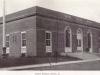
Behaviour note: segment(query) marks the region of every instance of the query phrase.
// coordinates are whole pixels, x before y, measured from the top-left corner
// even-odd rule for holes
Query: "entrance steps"
[[[100,54],[93,53],[83,52],[77,52],[73,53],[61,53],[62,56],[69,56],[79,58],[85,60],[92,59],[96,59],[100,58]]]

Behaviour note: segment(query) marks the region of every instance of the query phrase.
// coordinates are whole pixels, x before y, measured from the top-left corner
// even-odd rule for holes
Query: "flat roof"
[[[69,22],[83,25],[96,28],[100,28],[100,23],[86,19],[74,16],[60,12],[52,10],[37,6],[35,6],[33,7],[19,11],[8,15],[6,15],[6,22],[9,22],[21,19],[33,16],[42,16],[56,19],[65,21]],[[0,18],[0,24],[2,24],[2,22],[3,18],[1,16]]]

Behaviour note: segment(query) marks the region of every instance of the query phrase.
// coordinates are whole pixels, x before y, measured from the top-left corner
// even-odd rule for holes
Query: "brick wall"
[[[10,51],[9,56],[13,57],[11,56],[16,57],[20,57],[21,55],[21,32],[23,31],[27,31],[26,35],[27,33],[27,51],[26,56],[36,56],[36,16],[31,16],[33,17],[29,17],[14,21],[6,23],[6,34],[10,34]],[[0,33],[1,33],[0,36],[0,40],[2,41],[2,26],[0,26],[0,30],[1,28]],[[0,44],[0,56],[2,52],[1,53],[2,49],[2,42]],[[13,42],[13,37],[16,36],[17,42]],[[30,39],[31,41],[31,42],[29,41]],[[34,43],[31,43],[32,41]]]
[[[52,18],[42,17],[38,16],[37,19],[37,30],[38,28],[37,33],[37,37],[38,35],[37,39],[41,39],[36,42],[38,43],[37,48],[38,51],[37,54],[40,50],[40,53],[42,52],[43,54],[47,53],[45,51],[45,36],[44,38],[45,34],[45,31],[51,31],[53,36],[52,37],[52,45],[53,43],[52,49],[53,53],[52,51],[53,54],[55,50],[58,50],[59,53],[64,52],[65,52],[65,47],[64,40],[65,42],[64,37],[64,30],[68,25],[71,29],[72,33],[72,52],[76,52],[77,50],[77,30],[79,27],[82,31],[83,37],[83,51],[85,51],[87,47],[87,32],[90,30],[92,32],[92,36],[93,40],[92,38],[93,46],[93,52],[99,52],[99,43],[98,41],[100,36],[99,33],[100,30],[96,28],[86,26],[79,24],[69,22],[58,20]],[[58,34],[57,31],[57,24],[58,26]],[[57,41],[58,39],[58,43],[57,45]],[[43,50],[41,51],[40,49],[41,49]],[[58,45],[58,49],[57,47]],[[43,45],[40,45],[41,44]]]
[[[92,32],[93,52],[99,52],[99,45],[100,31],[99,27],[100,29],[99,23],[96,23],[91,21],[91,23],[88,23],[87,20],[81,18],[82,21],[78,22],[76,17],[53,11],[40,8],[37,7],[37,9],[35,8],[37,10],[33,10],[36,12],[36,16],[32,16],[25,18],[13,21],[6,23],[6,34],[10,34],[10,52],[9,56],[21,57],[21,33],[22,31],[26,31],[26,35],[27,35],[26,39],[27,44],[26,51],[26,56],[45,56],[47,55],[46,51],[45,38],[45,32],[47,31],[51,31],[52,33],[52,50],[51,55],[54,55],[55,51],[58,51],[59,54],[63,52],[65,52],[65,43],[64,36],[65,32],[64,31],[67,26],[69,26],[71,28],[72,34],[72,52],[76,52],[77,50],[77,29],[80,28],[82,30],[83,34],[83,50],[85,51],[87,47],[87,33],[89,29]],[[0,26],[0,56],[2,53],[2,26]],[[17,42],[13,42],[13,36],[16,36]],[[70,16],[70,18],[67,17]]]

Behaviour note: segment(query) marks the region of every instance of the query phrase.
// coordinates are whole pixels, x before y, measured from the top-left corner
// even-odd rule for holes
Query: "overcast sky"
[[[14,13],[14,12],[29,8],[30,7],[37,6],[35,5],[47,8],[58,11],[72,15],[84,18],[95,21],[100,23],[100,0],[5,0],[6,2],[6,14]],[[2,16],[3,10],[2,12],[3,8],[3,0],[0,0],[0,16]]]

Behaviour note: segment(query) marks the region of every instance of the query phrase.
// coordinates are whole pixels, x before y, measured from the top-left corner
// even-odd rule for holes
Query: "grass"
[[[59,71],[57,70],[62,71],[100,71],[100,60],[96,61],[86,62],[76,63],[70,64],[60,65],[52,66],[38,67],[31,68],[23,69],[18,69],[21,70],[46,70],[44,71],[48,70],[51,71],[49,70],[54,70],[52,71],[56,70]]]
[[[18,58],[6,58],[0,59],[0,68],[8,67],[19,66],[27,65],[38,64],[47,63],[56,62],[56,58],[54,57],[31,57],[29,58],[22,57]],[[60,55],[57,59],[58,62],[68,61],[81,60],[81,59],[73,57],[65,56],[67,57],[61,56]]]

